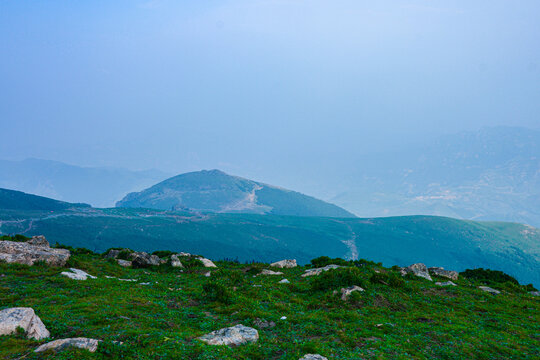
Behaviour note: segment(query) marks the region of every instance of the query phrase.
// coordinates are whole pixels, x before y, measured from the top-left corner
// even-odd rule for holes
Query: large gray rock
[[[43,235],[37,235],[39,236],[34,236],[25,243],[27,243],[33,245],[41,246],[50,247],[50,245],[49,243]]]
[[[327,358],[321,355],[317,354],[307,354],[298,360],[328,360]]]
[[[132,262],[127,260],[120,259],[116,259],[117,262],[120,266],[125,267],[132,267]]]
[[[216,268],[217,266],[210,260],[206,258],[202,257],[199,257],[196,259],[200,260],[205,267],[209,267]]]
[[[51,248],[47,245],[37,245],[27,242],[0,241],[0,260],[9,263],[16,263],[28,265],[32,265],[38,261],[43,261],[52,266],[64,266],[69,258],[70,256],[70,251],[65,249],[59,249]],[[36,244],[41,241],[35,241]]]
[[[459,278],[459,273],[455,271],[445,270],[444,268],[440,267],[431,267],[428,269],[429,273],[435,276],[444,277],[449,279],[455,281]]]
[[[432,279],[425,264],[421,263],[417,263],[409,266],[403,269],[405,273],[411,273],[415,275],[416,276],[424,278],[430,281],[432,281]]]
[[[9,308],[0,311],[0,335],[9,335],[17,332],[17,328],[22,328],[26,333],[28,338],[32,338],[38,340],[49,337],[51,335],[41,320],[35,313],[33,308],[19,307],[17,308]]]
[[[259,337],[258,332],[256,329],[239,324],[235,326],[221,329],[214,331],[199,338],[200,340],[205,342],[211,345],[233,345],[235,346],[244,344],[250,342],[256,342]]]
[[[45,351],[50,350],[57,352],[64,350],[70,347],[75,347],[87,350],[91,352],[96,352],[99,342],[99,340],[88,338],[82,338],[72,338],[60,339],[44,344],[40,346],[33,351],[37,352],[41,352]]]
[[[304,271],[306,272],[300,276],[305,277],[311,276],[318,275],[325,271],[328,271],[334,269],[340,268],[342,266],[332,264],[324,267],[318,268],[308,269]]]
[[[364,289],[358,286],[355,285],[347,288],[342,288],[341,291],[342,297],[341,295],[341,300],[346,301],[350,295],[354,292],[358,291],[359,292],[363,292],[364,290]]]
[[[270,264],[271,267],[286,268],[292,268],[297,267],[297,263],[295,259],[285,259],[287,260],[283,260]]]
[[[97,279],[96,278],[96,277],[89,274],[81,270],[73,268],[69,268],[70,272],[62,272],[61,275],[63,275],[75,280],[87,280],[87,278]]]
[[[154,255],[151,255],[145,252],[134,252],[130,254],[132,261],[132,267],[137,268],[143,268],[153,266],[157,266],[161,264],[161,260],[158,256]]]

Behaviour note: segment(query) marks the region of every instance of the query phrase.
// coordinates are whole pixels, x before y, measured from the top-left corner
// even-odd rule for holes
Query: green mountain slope
[[[521,224],[465,221],[442,217],[422,216],[364,219],[352,218],[332,218],[245,214],[195,214],[188,212],[168,212],[139,209],[88,209],[51,212],[0,210],[0,233],[7,234],[22,233],[28,235],[44,234],[52,241],[102,252],[111,247],[127,247],[138,250],[154,251],[164,249],[202,254],[213,259],[233,258],[242,261],[274,261],[286,258],[296,258],[301,264],[321,255],[353,259],[362,258],[374,260],[388,266],[423,262],[430,266],[439,266],[460,271],[469,268],[481,267],[505,271],[525,283],[540,284],[540,230]]]
[[[191,210],[230,213],[249,213],[302,216],[354,217],[354,215],[339,207],[300,193],[230,175],[218,170],[194,172],[183,174],[170,178],[143,191],[129,194],[115,205],[119,207],[142,208],[169,210],[187,208]]]
[[[76,207],[90,207],[90,205],[81,203],[75,204],[51,199],[45,197],[28,194],[23,192],[0,188],[0,209],[23,210],[63,210]]]

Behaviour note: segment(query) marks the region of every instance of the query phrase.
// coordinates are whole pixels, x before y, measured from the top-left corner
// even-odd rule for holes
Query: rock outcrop
[[[355,285],[350,287],[341,289],[341,300],[346,301],[348,298],[352,293],[357,291],[362,292],[364,291],[364,289],[358,286]]]
[[[451,281],[447,281],[445,282],[436,282],[435,285],[440,286],[457,286],[456,284]]]
[[[61,275],[63,275],[75,280],[87,280],[87,278],[97,279],[96,278],[96,277],[89,274],[81,270],[73,268],[68,269],[72,272],[62,272]]]
[[[154,255],[151,255],[145,252],[134,252],[130,254],[131,259],[132,267],[137,268],[144,268],[152,266],[157,266],[161,264],[161,260],[158,256]]]
[[[327,358],[321,355],[317,354],[307,354],[298,360],[328,360]]]
[[[32,265],[38,261],[43,261],[52,266],[64,266],[71,255],[69,250],[51,248],[43,236],[34,237],[27,242],[0,241],[0,260],[10,263],[16,263],[28,265]]]
[[[276,262],[270,264],[271,267],[284,268],[292,268],[297,267],[297,263],[295,259],[285,259],[287,260],[283,260]]]
[[[321,274],[324,271],[326,271],[339,268],[342,266],[338,265],[331,264],[324,267],[319,268],[307,269],[304,274],[300,275],[303,277],[305,277],[317,275]]]
[[[430,274],[435,276],[444,277],[454,281],[458,280],[459,274],[459,273],[455,271],[445,270],[444,268],[440,267],[431,267],[428,269]]]
[[[407,273],[411,273],[416,276],[424,278],[430,281],[432,281],[432,279],[425,264],[421,263],[416,263],[402,269],[404,273],[409,274]]]
[[[233,345],[235,346],[244,344],[250,342],[256,342],[259,337],[258,332],[256,329],[239,324],[235,326],[221,329],[214,331],[199,338],[202,341],[208,344],[213,345]]]
[[[97,349],[99,342],[99,340],[88,338],[81,337],[79,338],[72,338],[60,339],[50,342],[43,344],[33,351],[38,352],[43,352],[48,350],[52,350],[58,352],[66,349],[70,347],[75,347],[87,350],[94,353]]]
[[[22,328],[26,333],[28,338],[39,340],[50,337],[50,334],[41,320],[35,313],[33,308],[19,307],[17,308],[9,308],[0,311],[0,335],[8,335],[16,333],[18,328]]]

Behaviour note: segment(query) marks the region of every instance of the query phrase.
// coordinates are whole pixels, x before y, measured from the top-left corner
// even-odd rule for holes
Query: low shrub
[[[339,258],[331,258],[327,256],[322,256],[311,260],[311,265],[314,267],[322,267],[333,264],[337,265],[346,266],[350,265],[350,262],[346,260]]]
[[[224,304],[232,304],[232,296],[226,286],[213,280],[203,284],[203,294],[204,300],[212,302],[218,302]]]
[[[401,288],[405,287],[405,282],[402,277],[397,275],[393,273],[374,273],[370,278],[370,283],[375,284],[381,284],[389,286],[395,288]]]
[[[361,271],[357,268],[352,267],[348,268],[340,268],[327,271],[315,277],[311,284],[311,289],[315,291],[338,290],[343,287],[347,287],[355,285],[365,288],[365,285],[361,275]]]
[[[508,282],[519,285],[519,282],[513,277],[501,271],[479,268],[475,269],[467,269],[459,274],[467,279],[482,282],[488,284],[499,284],[503,283]]]
[[[154,255],[155,255],[161,258],[164,258],[169,257],[174,254],[176,253],[171,251],[165,250],[158,250],[160,251],[155,251],[151,254]]]

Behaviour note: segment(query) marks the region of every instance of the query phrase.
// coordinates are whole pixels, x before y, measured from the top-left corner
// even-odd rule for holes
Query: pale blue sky
[[[540,127],[540,1],[452,1],[448,0],[342,1],[264,0],[210,1],[0,1],[0,159],[44,158],[82,165],[107,165],[139,169],[155,167],[172,173],[205,168],[220,168],[229,172],[287,185],[295,170],[309,172],[325,171],[325,164],[357,158],[359,154],[458,131],[497,125]]]

